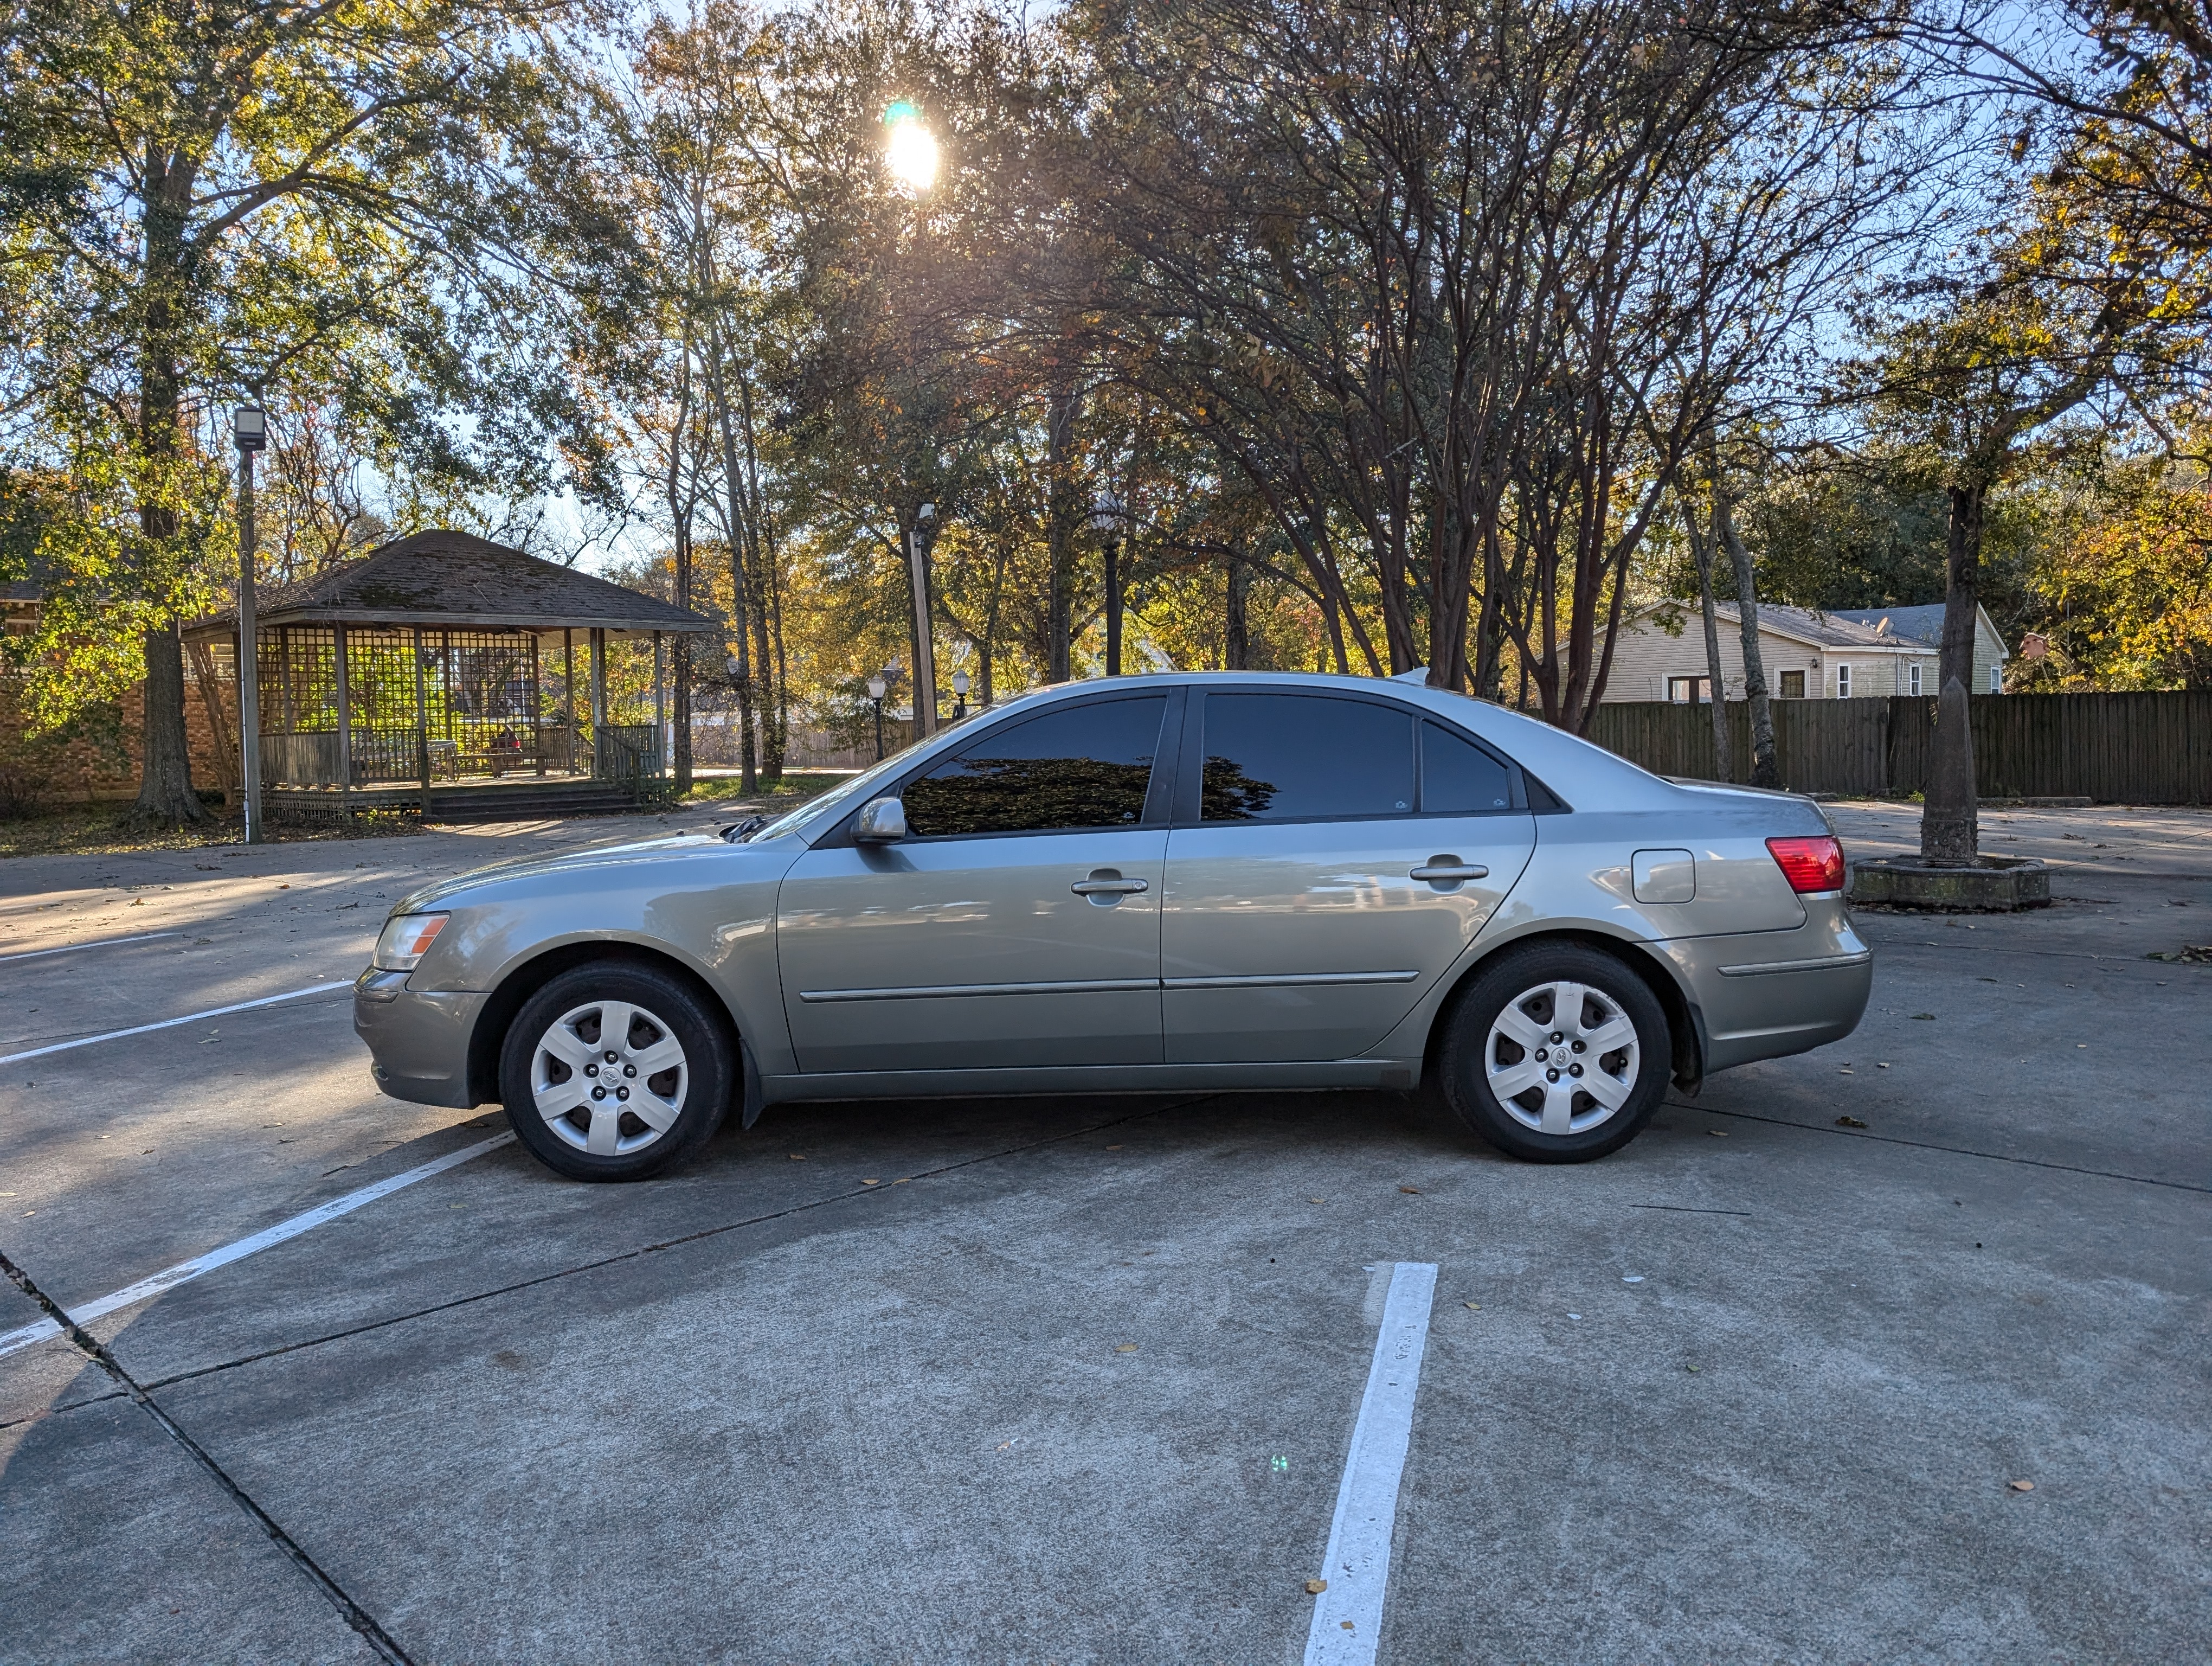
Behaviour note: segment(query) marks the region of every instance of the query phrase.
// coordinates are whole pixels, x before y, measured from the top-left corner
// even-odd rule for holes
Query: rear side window
[[[1141,819],[1167,702],[1163,696],[1085,704],[1048,713],[992,733],[904,789],[902,797],[909,830],[918,836],[1064,830],[1136,824]]]
[[[1204,821],[1280,821],[1410,814],[1416,797],[1412,714],[1363,700],[1273,693],[1208,695],[1205,701],[1200,816]]]
[[[1512,775],[1508,765],[1463,737],[1436,723],[1425,721],[1421,727],[1421,809],[1427,813],[1479,814],[1512,808]]]

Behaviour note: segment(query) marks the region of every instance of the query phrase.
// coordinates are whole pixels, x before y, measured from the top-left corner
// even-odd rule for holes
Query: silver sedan
[[[1286,674],[1183,673],[1062,685],[1018,700],[920,744],[764,827],[652,841],[495,866],[428,886],[398,904],[356,989],[356,1024],[387,1094],[456,1109],[501,1100],[522,1143],[562,1175],[594,1181],[643,1177],[694,1152],[733,1107],[747,1127],[770,1103],[872,1097],[1334,1087],[1431,1090],[1486,1140],[1532,1161],[1589,1160],[1620,1148],[1651,1118],[1670,1079],[1690,1091],[1714,1070],[1811,1049],[1850,1034],[1869,996],[1872,958],[1846,911],[1844,854],[1818,806],[1797,796],[1668,781],[1541,722],[1418,683]]]

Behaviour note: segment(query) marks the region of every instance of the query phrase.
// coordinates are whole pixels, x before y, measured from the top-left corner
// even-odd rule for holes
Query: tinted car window
[[[1314,819],[1410,813],[1414,800],[1413,721],[1410,714],[1361,700],[1285,694],[1209,695],[1205,702],[1201,818],[1209,821]]]
[[[1511,808],[1511,773],[1504,763],[1462,736],[1434,722],[1422,724],[1421,763],[1421,808],[1429,812],[1473,814]]]
[[[909,830],[920,836],[1052,830],[1133,824],[1141,819],[1166,704],[1164,696],[1092,703],[1051,712],[990,733],[905,789],[902,796]]]

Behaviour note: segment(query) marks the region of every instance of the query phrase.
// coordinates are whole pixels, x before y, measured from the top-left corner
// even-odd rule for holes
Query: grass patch
[[[149,830],[128,823],[129,805],[106,803],[66,806],[0,822],[0,857],[54,854],[105,854],[240,845],[244,824],[240,812],[211,807],[210,819],[196,826]],[[268,842],[284,843],[411,835],[422,830],[416,818],[395,812],[366,812],[356,814],[354,829],[272,823],[266,830]]]
[[[759,811],[790,809],[849,778],[837,774],[789,771],[773,787],[764,783],[750,794],[742,791],[740,776],[733,775],[696,779],[690,792],[674,801],[683,805],[721,804],[733,808],[740,805]]]

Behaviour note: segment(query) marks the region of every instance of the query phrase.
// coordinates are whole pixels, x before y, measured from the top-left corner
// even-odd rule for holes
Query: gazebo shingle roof
[[[586,574],[464,532],[437,529],[392,541],[303,585],[261,599],[258,627],[335,623],[514,629],[602,629],[613,632],[720,633],[722,626],[711,617]],[[184,633],[188,639],[228,638],[236,633],[234,613],[197,622]]]

